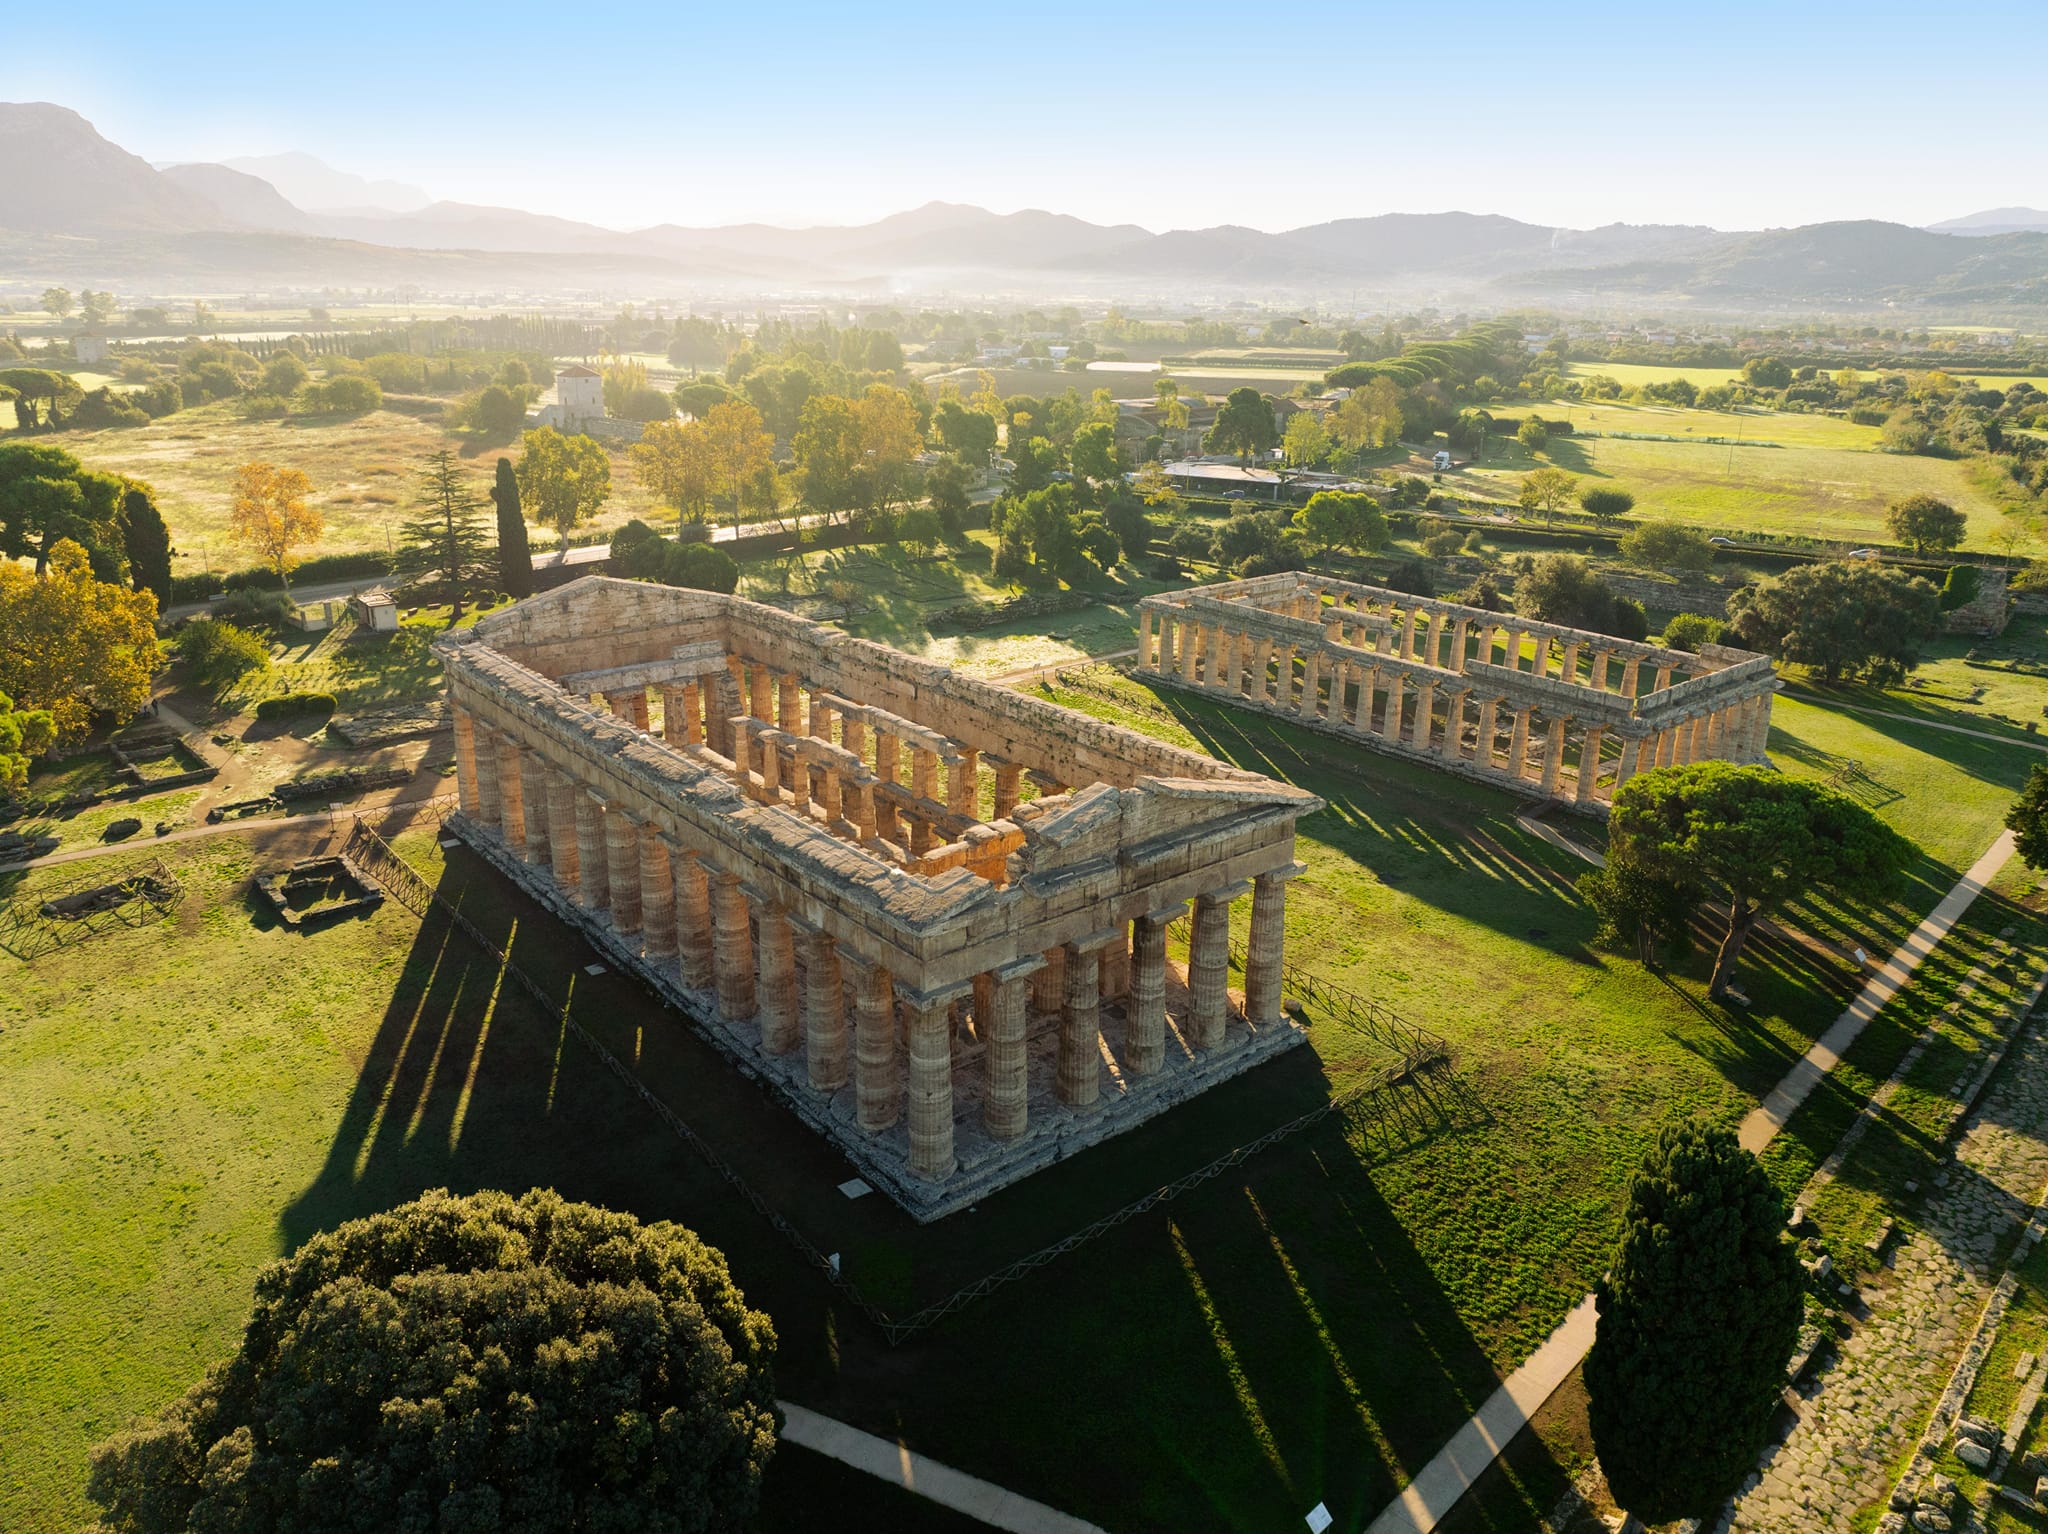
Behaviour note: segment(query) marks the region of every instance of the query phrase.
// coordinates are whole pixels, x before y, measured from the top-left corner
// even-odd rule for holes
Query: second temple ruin
[[[454,706],[461,835],[536,898],[649,983],[918,1219],[936,1219],[1303,1041],[1281,1003],[1285,884],[1295,873],[1294,822],[1321,803],[1309,793],[763,606],[713,593],[592,577],[527,600],[437,641]],[[1230,913],[1249,903],[1242,991],[1230,987]],[[1186,964],[1168,959],[1168,925],[1191,912]]]
[[[1139,674],[1258,708],[1347,739],[1589,813],[1604,813],[1617,790],[1640,770],[1713,758],[1763,762],[1777,675],[1769,657],[1711,644],[1692,654],[1361,584],[1291,572],[1157,594],[1141,603]]]

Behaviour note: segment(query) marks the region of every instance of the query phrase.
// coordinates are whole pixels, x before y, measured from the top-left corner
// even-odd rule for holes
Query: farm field
[[[1487,499],[1513,500],[1522,475],[1546,462],[1592,483],[1610,481],[1637,494],[1636,518],[1674,521],[1709,528],[1799,535],[1851,543],[1888,540],[1884,517],[1889,504],[1913,493],[1932,493],[1970,516],[1966,548],[1988,548],[2005,513],[1977,484],[1967,462],[1876,452],[1877,430],[1824,416],[1748,411],[1737,413],[1558,401],[1534,408],[1567,412],[1575,428],[1607,435],[1554,437],[1539,459],[1507,439],[1490,443],[1486,461],[1446,476],[1447,485]],[[1637,436],[1669,437],[1676,440],[1637,440]]]
[[[92,468],[131,475],[152,485],[174,538],[174,573],[243,568],[254,560],[227,537],[235,471],[242,464],[259,459],[303,470],[313,483],[309,501],[326,519],[326,535],[309,555],[389,548],[412,509],[418,474],[433,454],[445,448],[460,455],[472,471],[479,494],[487,489],[497,456],[518,457],[518,444],[480,449],[432,420],[385,408],[353,419],[247,421],[224,403],[173,414],[143,427],[67,433],[51,439]],[[675,513],[639,484],[624,450],[612,451],[613,496],[589,527],[612,528],[636,517],[666,523]],[[529,541],[540,552],[556,541],[551,530],[529,525]]]
[[[1567,376],[1584,377],[1602,375],[1613,378],[1626,387],[1672,382],[1683,377],[1701,388],[1741,379],[1740,368],[1690,367],[1610,362],[1571,362],[1566,369]]]

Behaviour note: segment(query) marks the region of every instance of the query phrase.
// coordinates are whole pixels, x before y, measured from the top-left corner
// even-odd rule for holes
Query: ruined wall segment
[[[1279,1008],[1279,921],[1297,817],[1320,806],[1314,795],[760,605],[716,594],[593,577],[525,601],[437,642],[457,716],[458,780],[477,783],[455,825],[496,866],[641,974],[916,1215],[933,1218],[1154,1114],[1302,1038]],[[1228,903],[1249,894],[1256,934],[1241,993],[1228,986]],[[1185,967],[1157,954],[1165,920],[1189,904],[1204,912]]]

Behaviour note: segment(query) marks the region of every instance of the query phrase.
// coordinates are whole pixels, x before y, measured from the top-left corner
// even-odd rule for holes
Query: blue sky
[[[1234,222],[1269,229],[1379,212],[1463,208],[1576,227],[1618,220],[1758,227],[1862,216],[1921,223],[2008,203],[2048,207],[2048,140],[2038,110],[2048,66],[2048,0],[1981,0],[1966,7],[1817,3],[1461,4],[1027,4],[579,3],[179,6],[116,0],[94,6],[15,6],[0,33],[0,98],[72,105],[121,145],[157,162],[303,150],[356,173],[413,182],[446,199],[527,207],[612,225],[855,222],[937,198],[1171,228]]]

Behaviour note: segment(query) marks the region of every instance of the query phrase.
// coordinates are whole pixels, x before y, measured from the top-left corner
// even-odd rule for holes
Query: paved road
[[[1591,1346],[1597,1317],[1590,1293],[1529,1359],[1509,1377],[1370,1525],[1367,1534],[1430,1534],[1581,1361]],[[1743,1147],[1760,1152],[1881,1007],[1902,986],[2013,854],[2013,836],[2005,831],[1878,970],[1847,1009],[1741,1125]]]

